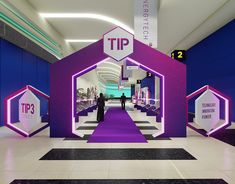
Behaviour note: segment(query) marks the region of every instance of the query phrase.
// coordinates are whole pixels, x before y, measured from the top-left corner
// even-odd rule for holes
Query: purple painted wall
[[[50,132],[51,137],[73,137],[72,130],[72,116],[71,118],[72,110],[72,75],[73,75],[108,57],[103,52],[103,39],[77,52],[51,65],[51,78],[50,91],[51,97],[50,114],[51,112],[50,121],[51,125]],[[149,68],[158,72],[165,76],[165,132],[164,136],[177,137],[182,137],[186,136],[186,69],[185,65],[176,61],[154,49],[151,48],[136,40],[134,40],[134,53],[129,56],[128,57],[144,65]]]

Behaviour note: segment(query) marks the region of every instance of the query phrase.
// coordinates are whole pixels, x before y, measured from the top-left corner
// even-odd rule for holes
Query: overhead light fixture
[[[121,71],[119,70],[114,69],[110,67],[100,67],[100,66],[96,68],[97,70],[110,71],[110,70],[115,72],[117,72],[115,73],[119,75]]]
[[[116,73],[112,72],[107,71],[109,72],[103,71],[97,71],[97,74],[106,74],[113,75],[119,77],[120,75]]]
[[[117,64],[113,62],[107,61],[102,63],[103,64],[107,64],[112,65],[116,67],[122,69],[120,68],[122,67]],[[99,66],[99,65],[98,64],[98,66]]]
[[[65,41],[69,43],[93,43],[99,40],[95,39],[66,39]]]
[[[127,25],[120,21],[111,17],[106,16],[104,15],[89,13],[39,13],[40,16],[44,18],[84,18],[100,20],[106,22],[110,23],[116,26],[118,26],[133,34],[134,34],[134,30]]]
[[[108,74],[99,74],[99,76],[103,77],[105,80],[106,78],[109,79],[110,78],[119,80],[119,77],[117,76],[112,75]]]

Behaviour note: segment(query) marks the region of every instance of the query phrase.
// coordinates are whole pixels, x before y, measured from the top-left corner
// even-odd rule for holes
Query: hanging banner
[[[132,77],[132,70],[128,70],[127,65],[127,61],[125,60],[123,61],[122,70],[122,79],[125,80],[126,79],[127,80]]]
[[[144,43],[149,46],[154,47],[152,48],[157,48],[157,14],[158,4],[158,0],[135,0],[134,6],[134,27],[135,39],[136,39]]]

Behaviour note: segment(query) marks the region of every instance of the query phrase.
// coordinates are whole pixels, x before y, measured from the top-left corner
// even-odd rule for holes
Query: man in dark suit
[[[99,121],[103,122],[104,120],[104,111],[105,103],[105,99],[102,93],[100,93],[100,96],[97,100],[97,105],[98,109],[97,114],[97,122],[101,122]]]
[[[121,103],[121,106],[123,110],[125,110],[125,106],[126,98],[125,94],[123,93],[120,99]]]

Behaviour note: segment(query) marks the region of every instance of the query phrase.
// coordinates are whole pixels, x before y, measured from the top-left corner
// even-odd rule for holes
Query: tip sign
[[[129,55],[133,53],[133,35],[130,33],[119,27],[118,27],[105,34],[103,38],[104,52],[106,54],[116,60],[119,61],[123,59]]]

